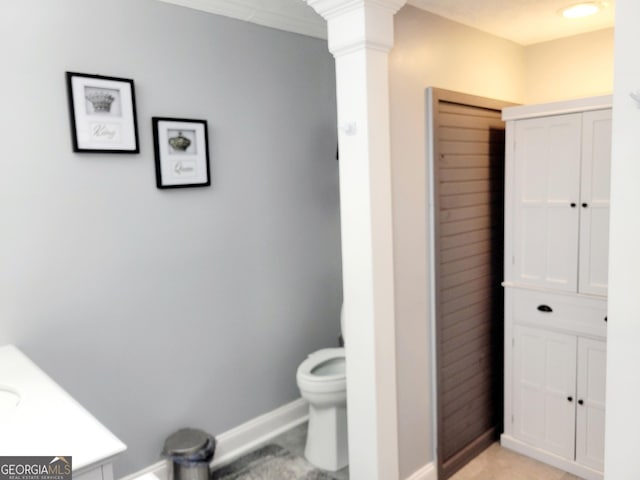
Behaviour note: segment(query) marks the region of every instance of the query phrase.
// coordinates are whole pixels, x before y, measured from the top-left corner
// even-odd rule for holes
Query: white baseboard
[[[501,445],[506,448],[539,461],[550,465],[570,473],[586,480],[603,480],[603,473],[569,460],[563,458],[543,450],[527,444],[507,434],[502,434],[500,438]]]
[[[300,398],[292,402],[253,419],[230,430],[216,436],[217,442],[215,454],[211,467],[217,466],[252,450],[258,445],[267,441],[288,430],[308,421],[308,403]],[[122,478],[121,480],[167,480],[168,474],[168,466],[167,461],[163,460],[132,474]]]
[[[405,480],[437,480],[437,470],[434,462],[430,462],[415,472],[409,477]]]
[[[304,399],[300,398],[292,402],[253,419],[233,429],[216,436],[218,442],[212,466],[216,466],[251,450],[256,446],[308,420],[308,405]]]

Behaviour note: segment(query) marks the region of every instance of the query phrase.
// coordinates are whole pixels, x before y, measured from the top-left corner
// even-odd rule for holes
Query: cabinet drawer
[[[607,313],[607,304],[605,299],[599,299],[565,295],[543,292],[513,289],[513,318],[515,323],[532,325],[538,327],[565,331],[579,334],[606,337],[606,326],[605,317]]]
[[[98,467],[89,470],[79,475],[72,473],[73,480],[103,480],[103,476],[102,467],[98,465]]]

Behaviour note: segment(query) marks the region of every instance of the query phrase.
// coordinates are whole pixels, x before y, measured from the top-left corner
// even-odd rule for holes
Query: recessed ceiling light
[[[579,18],[595,14],[600,10],[600,4],[597,2],[586,2],[569,6],[561,10],[561,14],[566,18],[572,19]]]

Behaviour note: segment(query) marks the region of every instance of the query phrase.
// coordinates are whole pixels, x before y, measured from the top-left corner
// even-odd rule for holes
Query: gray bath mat
[[[337,480],[333,476],[323,471],[316,469],[303,458],[292,454],[285,449],[275,444],[269,444],[255,451],[249,453],[228,464],[213,471],[210,480]]]

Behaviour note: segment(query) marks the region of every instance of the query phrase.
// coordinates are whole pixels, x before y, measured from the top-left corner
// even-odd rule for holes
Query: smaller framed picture
[[[208,133],[206,120],[199,120],[157,117],[152,118],[153,128],[157,187],[161,189],[173,188],[207,186],[211,185],[209,166]]]
[[[71,122],[73,152],[111,153],[139,153],[138,136],[134,86],[133,80],[127,79],[71,72],[66,72],[67,89]]]

